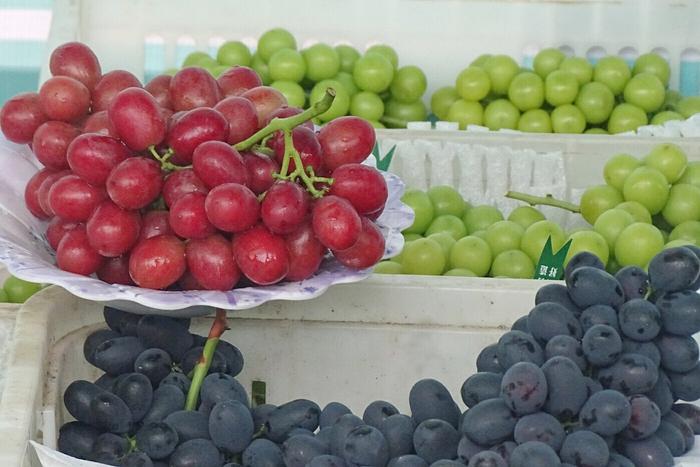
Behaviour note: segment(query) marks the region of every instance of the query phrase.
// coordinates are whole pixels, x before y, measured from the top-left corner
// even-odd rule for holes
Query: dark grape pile
[[[321,408],[310,400],[299,399],[277,406],[266,404],[253,406],[245,388],[234,378],[243,368],[243,357],[236,347],[221,340],[202,386],[197,411],[182,410],[191,381],[187,376],[201,356],[205,338],[189,333],[187,321],[155,316],[138,316],[105,307],[106,328],[89,335],[84,346],[85,359],[105,372],[96,382],[74,381],[63,395],[67,411],[76,419],[60,428],[59,450],[73,456],[121,466],[278,467],[343,467],[348,466],[435,467],[660,467],[673,465],[673,459],[689,451],[700,428],[700,408],[685,402],[700,399],[700,368],[697,344],[692,335],[700,330],[700,296],[696,292],[700,278],[700,250],[678,247],[662,251],[649,263],[648,272],[634,266],[624,268],[612,277],[595,256],[584,252],[573,257],[566,269],[566,284],[548,284],[538,290],[535,307],[495,343],[484,348],[475,361],[479,372],[465,379],[460,396],[468,408],[463,414],[447,388],[435,379],[418,380],[408,395],[410,414],[403,414],[391,403],[380,399],[369,404],[360,418],[338,401]]]
[[[361,164],[376,144],[374,130],[367,121],[350,115],[327,123],[317,134],[309,119],[292,129],[277,129],[256,145],[234,148],[267,127],[275,118],[289,118],[302,113],[302,109],[288,106],[285,97],[274,88],[263,86],[258,75],[249,67],[233,67],[216,78],[200,67],[186,67],[173,76],[159,75],[144,85],[128,71],[116,70],[103,74],[97,57],[86,45],[74,42],[59,46],[50,57],[51,76],[36,93],[23,93],[12,98],[0,109],[0,129],[9,141],[29,145],[43,168],[28,181],[24,195],[27,209],[37,218],[48,221],[46,240],[56,252],[57,267],[76,274],[95,275],[107,283],[133,285],[154,289],[192,289],[227,290],[246,284],[267,285],[286,280],[297,281],[312,277],[329,251],[344,266],[361,270],[376,264],[384,254],[384,238],[374,222],[383,210],[388,196],[386,182],[377,169]]]

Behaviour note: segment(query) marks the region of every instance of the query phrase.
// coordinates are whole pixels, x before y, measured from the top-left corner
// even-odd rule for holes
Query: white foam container
[[[81,40],[93,47],[105,69],[123,68],[143,77],[147,53],[162,55],[162,69],[178,65],[187,52],[193,50],[213,50],[226,39],[242,40],[253,47],[261,33],[275,26],[287,28],[297,37],[299,48],[320,41],[330,43],[349,42],[362,51],[369,45],[380,42],[390,44],[397,50],[401,63],[422,66],[429,78],[428,96],[438,87],[453,83],[459,71],[482,53],[505,53],[527,66],[540,48],[557,47],[594,61],[604,54],[620,55],[629,60],[653,49],[668,59],[672,69],[672,88],[678,89],[680,75],[687,76],[689,90],[698,88],[697,64],[700,59],[700,31],[697,27],[700,5],[696,0],[572,0],[560,1],[538,0],[434,0],[354,0],[268,0],[252,4],[246,0],[55,0],[47,51],[66,41]],[[41,81],[49,76],[46,62]]]

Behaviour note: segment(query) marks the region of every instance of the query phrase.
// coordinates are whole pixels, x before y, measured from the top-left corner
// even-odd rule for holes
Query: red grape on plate
[[[124,210],[109,200],[105,200],[95,209],[85,225],[90,245],[104,257],[116,257],[128,252],[135,243],[139,237],[140,225],[140,216],[138,212]]]
[[[284,238],[274,234],[261,224],[235,235],[233,239],[233,251],[235,260],[243,274],[253,282],[259,285],[270,285],[280,281],[289,273],[289,255]]]
[[[59,170],[68,168],[68,162],[66,158],[66,152],[69,145],[80,133],[80,130],[70,124],[59,121],[48,121],[40,126],[35,132],[32,143],[32,150],[39,161],[45,166],[54,170]]]
[[[205,211],[205,201],[208,196],[200,193],[190,193],[181,197],[174,203],[170,209],[169,219],[170,225],[174,232],[180,237],[188,239],[194,239],[207,237],[215,232],[215,228],[209,220]]]
[[[260,86],[248,90],[241,95],[243,97],[251,101],[255,107],[258,117],[258,124],[261,128],[267,122],[271,114],[281,107],[286,106],[287,104],[287,100],[281,92],[274,88],[267,86]]]
[[[66,233],[82,224],[71,221],[66,221],[58,217],[52,218],[47,227],[45,235],[49,246],[56,251],[61,240]]]
[[[92,114],[83,122],[83,133],[97,133],[117,138],[118,136],[116,130],[109,119],[106,109]]]
[[[243,66],[237,66],[229,69],[224,72],[218,77],[217,81],[224,96],[239,96],[248,90],[257,87],[262,86],[262,81],[255,71],[250,68]]]
[[[375,144],[375,133],[373,128],[366,120],[351,116],[346,116],[335,119],[323,126],[318,134],[318,138],[322,148],[324,157],[324,165],[331,171],[344,164],[361,162],[371,154]]]
[[[261,218],[266,227],[272,232],[278,234],[289,234],[298,229],[307,218],[310,208],[310,196],[299,184],[288,181],[278,181],[267,191],[261,205]]]
[[[0,129],[4,135],[8,140],[18,144],[23,144],[30,143],[37,128],[49,119],[42,110],[38,93],[30,92],[19,94],[9,99],[0,109]]]
[[[258,129],[258,121],[256,108],[251,101],[242,97],[230,96],[217,103],[214,109],[220,112],[226,119],[229,123],[229,133],[227,142],[231,144],[235,144],[244,140],[253,135]]]
[[[340,263],[352,269],[365,269],[373,266],[381,260],[385,250],[385,240],[379,228],[370,220],[366,218],[362,218],[362,231],[357,242],[349,248],[339,251],[333,251],[333,254]]]
[[[86,45],[80,42],[69,42],[61,45],[54,49],[50,56],[49,65],[50,70],[53,76],[67,76],[79,81],[91,91],[95,86],[102,76],[100,63],[97,57],[91,49]]]
[[[118,93],[128,88],[135,87],[140,88],[142,85],[138,78],[130,72],[123,70],[113,70],[103,75],[92,91],[92,111],[97,112],[108,109],[111,102]]]
[[[79,226],[65,233],[58,246],[56,256],[57,265],[61,270],[83,275],[90,275],[96,272],[102,264],[104,258],[89,244],[87,234],[84,226]]]
[[[186,246],[186,255],[188,270],[202,288],[208,290],[231,290],[240,279],[240,271],[234,259],[231,242],[218,233],[208,237],[189,241]]]
[[[290,268],[285,280],[296,281],[304,280],[312,276],[319,268],[327,250],[315,236],[311,224],[307,222],[290,234],[285,236],[285,240],[289,256]]]
[[[52,214],[47,212],[41,206],[39,195],[39,190],[43,182],[50,176],[55,173],[47,169],[41,169],[31,177],[26,186],[24,194],[25,205],[32,215],[40,219],[48,219]]]
[[[84,222],[89,218],[93,211],[102,201],[106,196],[104,189],[95,187],[91,185],[77,175],[65,175],[54,183],[51,187],[48,194],[48,202],[51,209],[54,214],[63,219],[69,221]]]
[[[343,250],[350,247],[356,243],[359,238],[362,231],[362,224],[361,219],[354,207],[346,199],[331,195],[327,195],[316,201],[313,208],[312,219],[313,230],[316,236],[323,245],[332,250]]]
[[[173,110],[177,111],[186,110],[202,107],[213,107],[222,97],[218,83],[208,71],[199,67],[186,67],[177,72],[172,78],[169,85],[170,98]]]
[[[201,144],[208,141],[227,141],[229,129],[228,122],[223,115],[214,109],[204,107],[192,110],[177,118],[168,130],[166,141],[167,145],[175,152],[171,162],[181,165],[189,165],[192,161],[192,156],[195,149]]]
[[[231,145],[220,141],[208,141],[199,145],[195,150],[192,157],[192,163],[194,172],[210,189],[225,183],[237,183],[243,185],[247,185],[248,177],[248,173],[242,157]]]
[[[248,174],[248,187],[256,194],[261,194],[271,187],[275,180],[272,175],[279,172],[280,168],[279,164],[273,159],[264,154],[253,152],[243,152],[242,155]]]
[[[49,192],[54,183],[66,175],[71,175],[70,169],[57,172],[51,171],[38,186],[36,193],[37,200],[42,211],[49,217],[53,216],[54,214],[49,202]]]
[[[173,235],[173,232],[169,222],[169,212],[165,210],[151,210],[142,215],[141,228],[139,236],[139,240],[143,240],[160,235]]]
[[[207,194],[208,190],[203,181],[196,175],[192,169],[184,169],[176,171],[170,173],[165,180],[162,190],[163,198],[166,206],[170,207],[181,197],[189,193],[200,193]]]
[[[164,139],[166,131],[166,120],[154,97],[141,88],[128,88],[118,93],[111,101],[108,110],[108,116],[121,140],[130,148],[135,151],[141,151],[158,144]]]
[[[186,269],[185,247],[182,241],[172,235],[161,235],[138,242],[130,253],[129,262],[129,270],[132,280],[140,287],[155,289],[164,289],[176,282],[183,274]]]
[[[125,209],[142,209],[157,199],[163,186],[163,176],[159,163],[154,160],[143,157],[133,157],[122,161],[111,171],[106,181],[106,187],[109,197],[119,206]]]
[[[168,75],[158,75],[152,79],[145,85],[144,89],[150,93],[156,100],[160,106],[167,109],[171,109],[173,108],[170,96],[170,84],[172,77]]]
[[[91,133],[84,133],[73,140],[67,150],[67,162],[74,173],[95,186],[104,186],[111,171],[120,163],[130,157],[131,152],[119,139],[106,135]]]
[[[50,119],[68,122],[75,122],[79,120],[87,114],[90,108],[91,101],[90,92],[87,87],[80,82],[72,78],[64,76],[56,76],[47,80],[41,87],[39,91],[39,96],[40,104],[44,114]]]
[[[248,188],[242,185],[234,183],[228,183],[215,188],[206,196],[205,209],[207,217],[212,224],[217,228],[225,232],[239,232],[247,229],[251,227],[258,221],[260,214],[260,205],[254,193]]]
[[[320,173],[322,168],[323,162],[322,150],[316,135],[313,131],[303,126],[298,126],[292,132],[292,139],[293,145],[299,154],[304,168],[312,167],[316,176]],[[270,140],[269,146],[274,150],[277,161],[281,165],[284,159],[285,148],[283,135],[279,132]],[[289,167],[289,173],[293,172],[296,168],[296,164],[294,160],[290,160]]]
[[[357,163],[342,165],[334,170],[331,177],[334,181],[330,188],[330,194],[339,196],[345,198],[353,205],[360,215],[375,213],[385,205],[388,195],[388,191],[385,179],[377,169],[369,166]]]
[[[99,279],[109,284],[132,285],[134,284],[129,273],[129,256],[127,255],[105,259],[96,273]]]

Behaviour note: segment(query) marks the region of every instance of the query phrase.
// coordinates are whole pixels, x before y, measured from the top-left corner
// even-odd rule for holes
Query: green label
[[[555,253],[553,253],[551,235],[547,240],[541,254],[535,270],[534,279],[541,280],[561,280],[564,275],[564,262],[571,244],[571,239],[567,242]]]
[[[385,157],[380,157],[380,151],[379,144],[375,143],[372,153],[376,161],[377,169],[384,171],[388,170],[394,155],[396,148],[396,144],[383,156]]]

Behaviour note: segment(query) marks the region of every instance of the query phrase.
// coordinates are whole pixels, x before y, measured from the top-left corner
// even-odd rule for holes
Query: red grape
[[[140,215],[136,212],[122,209],[111,201],[106,200],[97,206],[87,222],[86,229],[90,245],[104,257],[116,257],[128,252],[138,239],[140,228]]]
[[[228,183],[215,188],[206,196],[205,208],[207,217],[212,224],[217,228],[226,232],[239,232],[247,229],[251,227],[258,221],[260,214],[260,205],[254,193],[248,188],[242,185],[233,183]]]
[[[49,223],[45,234],[48,244],[53,250],[57,250],[61,240],[66,233],[76,228],[81,224],[74,222],[64,220],[58,217],[53,217]]]
[[[30,143],[37,128],[47,120],[47,118],[42,109],[38,93],[30,92],[19,94],[11,98],[4,104],[0,110],[0,129],[4,135],[8,140],[18,144],[23,144]]]
[[[362,230],[362,225],[360,217],[350,202],[337,196],[327,195],[315,202],[312,215],[312,223],[314,232],[316,236],[323,245],[332,250],[343,250],[350,247],[355,244],[359,237]]]
[[[39,93],[39,101],[44,114],[51,120],[58,120],[68,122],[74,122],[79,120],[87,114],[90,108],[90,91],[81,82],[66,76],[57,76],[49,79],[41,86]]]
[[[172,77],[168,75],[158,75],[149,81],[144,87],[155,99],[160,106],[167,109],[172,109],[172,103],[170,97],[170,84]]]
[[[170,226],[178,236],[189,239],[194,239],[207,237],[215,232],[215,228],[208,219],[205,210],[205,201],[208,196],[201,193],[189,193],[179,198],[172,206],[170,210],[169,219]]]
[[[379,228],[371,221],[371,220],[362,217],[362,231],[357,242],[349,248],[339,251],[333,251],[333,254],[340,263],[352,269],[364,269],[373,266],[380,261],[384,254],[385,248],[385,240]]]
[[[163,186],[163,177],[159,163],[151,159],[140,157],[133,157],[125,160],[118,164],[110,173],[106,182],[106,187],[109,197],[119,206],[125,209],[142,209],[158,198]]]
[[[201,284],[197,281],[189,270],[186,270],[184,274],[180,278],[177,282],[179,287],[183,290],[202,290],[203,288]]]
[[[172,107],[175,111],[186,110],[202,107],[213,107],[221,98],[221,91],[217,82],[209,72],[202,68],[198,67],[186,67],[177,72],[172,78],[169,85],[170,97],[172,103]]]
[[[264,224],[272,233],[279,234],[289,234],[298,229],[305,220],[309,212],[310,202],[310,198],[306,191],[299,185],[293,182],[285,181],[278,181],[268,190],[261,204],[261,217]]]
[[[54,214],[65,220],[70,221],[83,222],[87,220],[97,206],[105,197],[104,190],[94,187],[78,176],[76,175],[65,175],[54,183],[51,187],[48,194],[48,202],[50,207]]]
[[[330,194],[339,196],[348,200],[355,208],[360,215],[364,215],[377,212],[385,205],[388,195],[386,182],[380,172],[375,168],[357,163],[343,165],[334,170],[332,174],[333,184],[331,185]]]
[[[37,190],[37,196],[39,204],[43,212],[50,217],[54,215],[54,213],[49,204],[49,192],[54,183],[65,175],[70,175],[72,171],[66,170],[58,172],[51,172],[40,184]]]
[[[66,159],[66,151],[70,143],[80,134],[80,130],[70,124],[59,121],[48,121],[37,128],[32,141],[32,148],[35,155],[40,162],[47,167],[55,170],[59,170],[68,168],[68,163]]]
[[[153,289],[164,289],[176,282],[183,274],[186,269],[185,248],[183,244],[177,237],[170,235],[160,235],[139,242],[130,253],[129,262],[129,272],[132,279],[138,286]]]
[[[217,103],[214,109],[220,112],[226,119],[229,123],[229,134],[227,140],[228,143],[235,144],[246,139],[255,133],[258,128],[258,123],[257,112],[251,101],[242,97],[230,96]]]
[[[271,187],[275,180],[271,175],[279,172],[280,168],[279,164],[273,159],[261,153],[249,152],[244,152],[242,155],[248,174],[248,187],[256,194],[261,194]]]
[[[201,144],[195,149],[192,159],[193,169],[195,173],[210,189],[225,183],[237,183],[243,185],[247,185],[248,175],[242,156],[228,144],[220,141],[208,141]]]
[[[110,136],[93,133],[84,133],[76,138],[69,146],[67,152],[67,162],[74,173],[93,185],[98,186],[104,186],[111,171],[120,163],[130,157],[131,153],[127,147],[119,140]]]
[[[110,258],[106,258],[103,262],[102,266],[97,270],[97,277],[101,280],[109,284],[132,285],[134,284],[129,273],[129,256],[127,255]]]
[[[255,71],[250,68],[243,66],[236,66],[225,71],[218,77],[217,81],[224,96],[239,96],[248,90],[257,87],[262,86],[262,81]]]
[[[140,234],[139,235],[139,240],[143,240],[160,235],[170,235],[174,234],[169,223],[169,212],[165,210],[153,210],[145,213],[142,217]]]
[[[168,131],[166,142],[175,153],[171,162],[182,165],[189,165],[192,161],[192,154],[199,145],[207,141],[227,141],[229,129],[229,123],[222,114],[212,108],[198,108],[187,112],[176,120]]]
[[[234,259],[231,243],[221,235],[217,234],[201,239],[190,240],[186,246],[186,255],[188,270],[202,289],[211,290],[231,290],[240,279],[240,271]]]
[[[321,170],[323,162],[321,147],[315,133],[305,127],[301,126],[296,128],[292,131],[292,139],[294,147],[300,155],[304,168],[312,167],[315,174],[319,174]],[[281,134],[279,138],[273,138],[268,145],[275,151],[275,155],[278,163],[282,164],[284,159],[284,139]],[[289,169],[290,172],[294,171],[296,167],[295,161],[290,160]]]
[[[235,260],[243,274],[253,282],[259,285],[269,285],[281,281],[289,271],[289,254],[283,237],[274,234],[262,225],[258,225],[248,230],[235,235],[233,239],[233,251]]]
[[[258,118],[258,126],[262,127],[269,118],[272,113],[281,107],[287,105],[287,100],[281,92],[274,88],[267,86],[259,86],[244,92],[241,96],[251,101],[255,107]]]
[[[196,175],[192,169],[184,169],[173,172],[167,176],[162,191],[163,196],[166,206],[171,207],[178,199],[186,194],[193,192],[207,194],[208,190],[206,186]]]
[[[25,205],[31,214],[40,219],[47,219],[50,217],[50,213],[45,212],[41,205],[39,195],[39,190],[43,182],[55,172],[46,169],[42,169],[34,174],[27,183],[24,194]]]
[[[285,240],[290,260],[290,270],[284,279],[292,281],[299,281],[304,280],[312,276],[318,269],[327,250],[314,235],[312,227],[310,223],[304,223],[300,228],[285,237]]]
[[[90,275],[96,272],[100,267],[104,259],[96,250],[92,248],[89,244],[85,227],[81,225],[68,232],[65,233],[58,246],[56,254],[56,259],[58,267],[62,270],[82,275]]]
[[[83,133],[97,133],[113,137],[118,137],[116,130],[109,119],[106,109],[92,114],[87,118],[83,124]]]
[[[68,42],[57,47],[51,54],[49,63],[50,71],[53,76],[67,76],[79,81],[91,91],[95,86],[101,77],[101,67],[98,59],[92,50],[85,44],[78,42]]]
[[[141,151],[158,144],[164,139],[166,131],[166,120],[154,97],[141,88],[128,88],[118,93],[111,101],[108,111],[108,116],[120,138],[128,147],[135,151]]]
[[[142,85],[138,78],[128,71],[122,70],[115,70],[109,72],[102,76],[92,92],[92,112],[107,110],[111,102],[118,93],[128,88],[134,87],[141,88]]]
[[[319,141],[323,150],[324,164],[331,171],[344,164],[363,162],[371,153],[375,144],[375,133],[373,128],[366,120],[352,116],[345,116],[331,121],[322,127],[318,135]]]

